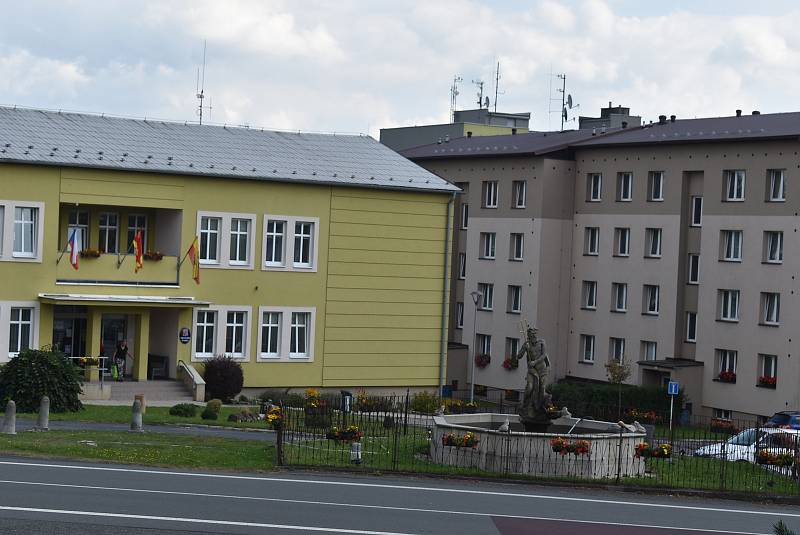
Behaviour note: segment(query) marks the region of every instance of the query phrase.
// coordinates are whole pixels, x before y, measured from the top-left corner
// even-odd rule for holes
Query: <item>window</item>
[[[713,417],[717,419],[723,419],[730,420],[732,417],[732,411],[726,409],[722,409],[714,408],[713,411]]]
[[[703,201],[703,196],[691,196],[691,216],[690,227],[700,227],[702,223]]]
[[[462,204],[461,209],[461,229],[465,231],[468,227],[469,215],[469,204]]]
[[[719,319],[725,321],[739,321],[739,298],[740,294],[739,290],[722,289],[724,290],[719,290],[719,311],[720,309]]]
[[[587,202],[597,202],[601,201],[602,191],[602,174],[598,173],[589,173],[587,177]]]
[[[231,218],[230,243],[230,263],[237,265],[245,265],[249,263],[249,247],[250,219]]]
[[[243,357],[245,354],[245,341],[244,337],[246,320],[247,313],[243,311],[229,311],[226,315],[226,327],[225,354],[235,357]]]
[[[483,208],[497,208],[498,192],[498,185],[497,181],[484,181],[483,184],[484,203]]]
[[[633,177],[631,172],[624,172],[622,173],[618,173],[617,178],[617,201],[628,202],[632,200],[632,185]]]
[[[620,363],[624,363],[625,349],[625,339],[612,337],[610,340],[610,345],[609,360],[614,360]]]
[[[725,191],[724,200],[730,202],[743,201],[745,197],[745,170],[724,170],[725,184]]]
[[[14,229],[13,256],[18,257],[34,257],[37,255],[38,217],[38,208],[26,207],[15,207],[14,220]]]
[[[700,258],[699,254],[690,253],[688,256],[687,279],[688,284],[699,284],[699,264]]]
[[[596,309],[597,303],[597,281],[583,281],[582,290],[582,308],[587,309]]]
[[[508,357],[513,358],[519,354],[519,350],[520,340],[517,338],[506,337],[506,351],[505,355]]]
[[[509,285],[508,288],[508,312],[515,313],[521,313],[521,286]]]
[[[11,307],[10,312],[9,355],[17,355],[20,351],[32,347],[33,325],[33,308]]]
[[[599,227],[585,227],[585,232],[584,255],[599,255]]]
[[[696,342],[697,320],[697,316],[696,312],[686,312],[686,333],[685,342]]]
[[[215,336],[216,312],[207,310],[197,310],[196,335],[196,344],[195,353],[199,356],[205,356],[210,357],[214,355],[215,351]]]
[[[126,251],[132,251],[132,243],[138,231],[141,231],[142,244],[144,251],[148,251],[147,234],[147,216],[143,214],[130,214],[128,217],[127,244]]]
[[[280,335],[282,319],[282,313],[274,311],[266,311],[262,313],[261,330],[261,345],[260,352],[262,357],[279,357],[281,345],[280,339]]]
[[[615,256],[627,257],[630,253],[630,228],[615,228]]]
[[[465,279],[466,271],[466,253],[459,253],[459,268],[458,277],[461,281]]]
[[[644,339],[641,343],[641,359],[647,361],[653,361],[657,360],[657,343],[653,341],[644,341]]]
[[[658,285],[644,285],[644,314],[656,315],[659,314],[660,302],[660,289]]]
[[[769,263],[776,263],[778,264],[783,262],[783,231],[766,231],[764,234],[764,250],[764,262]]]
[[[616,283],[612,283],[612,311],[617,312],[625,312],[627,309],[627,284],[615,282]]]
[[[768,191],[767,200],[770,202],[785,202],[785,190],[784,169],[771,169],[767,171],[768,175]]]
[[[464,302],[456,302],[456,328],[462,329],[464,325]]]
[[[524,246],[524,234],[520,233],[511,233],[511,241],[510,250],[511,252],[510,259],[514,261],[519,261],[523,260]]]
[[[736,373],[738,352],[733,350],[721,349],[717,349],[717,373],[728,372]]]
[[[489,283],[478,283],[478,291],[481,295],[481,300],[479,303],[479,309],[489,311],[493,309],[493,284]]]
[[[307,357],[309,354],[309,341],[310,319],[311,314],[308,312],[292,312],[291,316],[290,337],[290,357]]]
[[[219,263],[219,246],[221,219],[216,217],[211,217],[201,216],[200,221],[200,250],[199,255],[201,263]]]
[[[776,326],[780,324],[780,293],[764,292],[761,295],[761,306],[762,310],[761,315],[761,322],[766,325]]]
[[[99,216],[99,248],[102,253],[118,253],[118,215],[115,213],[101,213]]]
[[[590,363],[594,361],[594,346],[595,338],[593,335],[589,335],[582,334],[580,337],[580,358],[582,362],[586,362]]]
[[[738,262],[742,260],[742,230],[721,230],[722,252],[722,261],[729,261]]]
[[[476,337],[477,346],[477,350],[479,355],[491,355],[491,335],[481,334],[477,334]]]
[[[512,186],[513,195],[512,204],[512,208],[526,208],[526,193],[527,185],[526,181],[513,181]]]
[[[662,251],[662,229],[658,228],[646,228],[646,244],[645,257],[652,258],[657,258],[661,257]]]
[[[655,202],[659,202],[664,200],[663,193],[663,189],[664,175],[663,171],[650,171],[648,179],[648,201]]]
[[[89,212],[80,210],[71,210],[68,215],[68,223],[67,240],[69,240],[75,231],[76,243],[78,250],[83,250],[89,246]]]
[[[480,237],[481,259],[494,259],[496,250],[496,233],[480,233]]]
[[[267,265],[276,266],[284,266],[286,222],[277,220],[267,220],[266,233],[265,261]]]
[[[760,354],[759,357],[759,371],[760,377],[769,378],[777,378],[777,355]]]
[[[312,244],[314,228],[314,223],[308,222],[295,222],[294,245],[294,261],[293,265],[296,267],[311,267],[312,263]]]

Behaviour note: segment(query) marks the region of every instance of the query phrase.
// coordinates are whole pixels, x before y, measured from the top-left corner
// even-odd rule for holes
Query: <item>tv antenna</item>
[[[202,125],[204,109],[211,111],[211,100],[209,97],[209,105],[205,107],[204,102],[205,97],[204,92],[204,83],[206,63],[206,53],[207,43],[204,39],[203,57],[202,68],[198,67],[197,72],[196,93],[196,97],[198,100],[198,104],[197,113],[199,117],[199,124]]]
[[[497,112],[497,108],[498,94],[504,94],[504,92],[499,92],[499,81],[501,77],[500,74],[500,63],[498,59],[495,74],[495,91],[494,110],[495,114]],[[488,103],[487,106],[488,109]]]
[[[566,75],[563,73],[556,76],[561,82],[561,87],[556,89],[561,94],[560,98],[552,98],[552,72],[551,75],[550,103],[561,101],[560,102],[560,109],[558,110],[549,109],[549,113],[559,112],[561,117],[561,126],[560,130],[564,132],[564,123],[574,120],[574,117],[569,119],[569,111],[575,109],[579,108],[580,104],[575,104],[571,95],[566,92]]]
[[[457,97],[459,94],[458,88],[458,84],[464,80],[459,76],[454,76],[452,84],[450,90],[450,111],[451,123],[455,123],[455,114],[457,102]]]
[[[472,80],[472,83],[478,86],[478,91],[477,95],[478,99],[477,101],[479,109],[481,109],[484,107],[489,108],[488,99],[488,95],[486,98],[486,102],[484,105],[484,98],[483,94],[484,86],[484,82],[481,80]]]

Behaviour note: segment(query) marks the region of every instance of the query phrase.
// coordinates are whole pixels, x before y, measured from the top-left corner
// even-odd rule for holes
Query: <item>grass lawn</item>
[[[204,420],[200,417],[203,407],[198,407],[197,414],[194,418],[187,418],[169,415],[169,407],[147,407],[143,420],[145,425],[170,424],[199,424],[232,427],[270,429],[264,422],[252,422],[236,423],[227,421],[228,415],[241,412],[246,406],[230,407],[223,406],[217,420]],[[55,413],[50,414],[50,421],[70,421],[116,423],[126,424],[131,422],[131,406],[84,405],[83,410],[77,412]],[[37,414],[19,414],[17,417],[35,419]],[[257,412],[259,407],[251,407],[250,412]]]
[[[47,432],[22,432],[14,436],[0,435],[0,452],[41,457],[52,457],[167,467],[207,469],[266,470],[273,469],[275,459],[274,444],[261,441],[234,440],[211,437],[204,437],[199,441],[197,437],[168,434],[117,432],[76,431],[51,431]]]

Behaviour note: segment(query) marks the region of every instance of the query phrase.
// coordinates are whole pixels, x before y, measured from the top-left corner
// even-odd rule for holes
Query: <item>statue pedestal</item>
[[[539,419],[526,418],[520,415],[520,421],[523,425],[526,432],[543,433],[547,431],[551,424],[551,420],[549,418]]]

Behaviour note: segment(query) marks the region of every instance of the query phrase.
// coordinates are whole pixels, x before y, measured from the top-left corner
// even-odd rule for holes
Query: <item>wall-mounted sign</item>
[[[191,332],[189,328],[187,327],[182,327],[179,331],[179,339],[182,344],[186,344],[190,342],[191,338]]]

